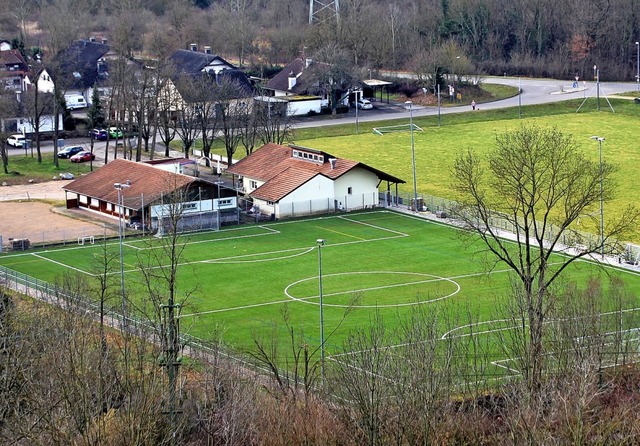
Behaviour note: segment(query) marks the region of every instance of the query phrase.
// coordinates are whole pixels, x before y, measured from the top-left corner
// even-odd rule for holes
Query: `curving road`
[[[572,88],[572,81],[566,80],[519,78],[506,77],[490,77],[483,79],[484,83],[502,84],[521,88],[521,95],[497,101],[477,104],[479,109],[486,110],[539,104],[557,102],[573,99],[582,99],[588,97],[597,97],[598,91],[596,83],[579,81],[577,89]],[[358,122],[365,122],[398,119],[409,119],[410,112],[400,104],[394,105],[376,101],[374,110],[358,111]],[[637,91],[638,85],[634,82],[600,82],[600,89],[601,107],[607,107],[606,98],[616,94]],[[355,114],[352,110],[346,115],[331,119],[307,118],[293,126],[299,128],[344,124],[353,124],[355,120]],[[413,117],[438,115],[438,106],[432,106],[428,107],[413,105]],[[440,114],[444,115],[454,113],[469,112],[472,108],[468,105],[448,107],[440,107]]]

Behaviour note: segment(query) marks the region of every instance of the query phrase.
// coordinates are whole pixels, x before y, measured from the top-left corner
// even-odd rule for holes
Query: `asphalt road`
[[[576,89],[572,89],[572,81],[547,79],[524,79],[505,77],[489,77],[482,80],[486,83],[502,84],[521,88],[521,95],[502,100],[478,104],[479,110],[488,110],[556,102],[589,97],[597,97],[598,93],[595,82],[586,82],[580,81]],[[400,106],[389,107],[385,103],[374,102],[374,110],[363,110],[358,112],[358,122],[365,122],[404,118],[409,119],[410,115],[408,108]],[[607,107],[606,98],[615,94],[636,91],[638,85],[634,82],[600,82],[600,89],[601,107]],[[412,109],[413,117],[451,114],[471,111],[471,107],[467,105],[441,107],[439,111],[437,106],[424,107],[413,104]],[[316,120],[311,119],[298,123],[293,127],[300,128],[355,123],[355,113],[351,112],[347,116],[341,115],[333,119]]]
[[[547,103],[598,96],[598,92],[601,99],[601,107],[607,107],[606,98],[612,95],[636,90],[639,86],[634,82],[600,82],[599,93],[595,82],[586,82],[580,81],[577,88],[572,88],[572,81],[566,80],[538,79],[503,77],[488,77],[481,80],[486,83],[502,84],[521,88],[521,95],[502,100],[478,104],[478,109],[487,110]],[[364,122],[399,119],[409,119],[411,112],[414,117],[435,115],[439,114],[444,115],[471,111],[470,105],[441,107],[433,106],[428,107],[413,105],[411,111],[403,104],[387,104],[383,102],[374,102],[374,110],[359,110],[357,114],[358,122]],[[355,110],[351,110],[348,114],[332,118],[324,116],[317,117],[301,118],[294,123],[294,128],[303,128],[347,124],[355,124],[356,116]],[[94,151],[98,165],[104,161],[106,142],[102,141],[94,141]],[[89,150],[91,140],[87,137],[67,140],[64,145],[81,145]],[[41,153],[46,154],[53,153],[53,141],[46,141],[41,143]],[[10,155],[21,155],[25,153],[24,149],[9,148]],[[110,157],[113,158],[113,147],[114,141],[110,141]]]

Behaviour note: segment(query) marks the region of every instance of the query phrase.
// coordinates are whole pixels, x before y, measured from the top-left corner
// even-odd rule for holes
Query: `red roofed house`
[[[127,223],[135,222],[161,231],[163,226],[161,222],[171,214],[180,214],[181,218],[178,230],[209,229],[228,219],[237,221],[237,203],[235,192],[210,182],[194,177],[157,168],[149,164],[117,159],[84,176],[79,178],[64,186],[67,208],[82,208],[119,218],[122,216]],[[221,216],[224,211],[230,212],[226,217]],[[179,203],[173,197],[179,197]],[[232,193],[232,196],[223,196]]]
[[[228,168],[225,172],[242,177],[242,192],[251,199],[260,212],[278,218],[330,212],[340,210],[352,210],[378,206],[380,201],[379,197],[381,191],[391,196],[391,183],[396,185],[395,195],[397,196],[397,186],[405,181],[359,162],[337,158],[325,152],[294,145],[286,146],[269,143]],[[383,182],[387,183],[385,190],[380,191],[379,187]]]

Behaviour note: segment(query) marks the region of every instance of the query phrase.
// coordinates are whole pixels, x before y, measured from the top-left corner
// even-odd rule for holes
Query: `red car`
[[[88,151],[82,151],[72,156],[70,159],[71,162],[83,162],[93,160],[95,160],[95,154],[92,153]]]

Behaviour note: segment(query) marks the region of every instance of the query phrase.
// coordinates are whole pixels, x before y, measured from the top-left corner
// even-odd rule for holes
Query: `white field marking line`
[[[81,273],[90,276],[94,276],[94,275],[78,268],[67,265],[61,262],[50,259],[36,253],[31,253],[31,255],[41,259],[64,267]]]
[[[194,263],[208,263],[212,264],[216,263],[235,264],[255,263],[288,259],[304,255],[315,250],[315,248],[311,247],[304,251],[294,254],[286,256],[273,257],[269,258],[262,259],[248,260],[240,260],[234,261],[230,259],[237,259],[245,257],[262,255],[264,254],[250,254],[238,256],[229,257],[218,259],[213,259],[201,261],[193,262]],[[304,248],[294,248],[296,249],[291,249],[279,251],[273,251],[265,254],[275,254],[283,252],[287,252],[296,251]]]
[[[213,243],[232,240],[248,238],[265,236],[274,235],[280,234],[282,232],[269,228],[259,226],[259,228],[264,229],[270,231],[267,233],[261,233],[257,234],[243,235],[231,237],[227,237],[215,239],[194,241],[188,241],[183,244],[187,245],[207,243]],[[153,247],[137,248],[144,250],[159,249],[163,246],[151,246]],[[234,230],[247,230],[247,228],[242,228],[240,229],[231,229]]]
[[[358,240],[363,241],[368,240],[361,237],[359,237],[331,229],[319,226],[316,226],[316,228],[320,229],[323,231],[329,232],[344,236],[350,238],[354,238]]]
[[[358,305],[357,308],[378,308],[399,307],[420,305],[450,298],[459,292],[461,288],[458,283],[450,279],[433,275],[421,273],[398,271],[360,271],[356,272],[349,272],[330,274],[323,277],[363,274],[401,274],[425,276],[431,277],[432,279],[388,285],[352,290],[322,294],[325,296],[332,296],[357,293],[367,291],[385,289],[404,286],[409,286],[417,284],[445,281],[455,285],[456,290],[448,295],[422,301],[384,305],[379,304],[375,305]],[[316,279],[312,277],[299,280],[291,284],[285,288],[285,294],[292,300],[305,303],[313,299],[317,299],[319,295],[298,298],[291,295],[288,290],[299,283]],[[325,303],[324,306],[341,308],[346,307],[350,305],[334,304]]]
[[[341,216],[340,219],[344,220],[361,225],[372,227],[372,228],[386,232],[390,232],[396,234],[400,236],[406,237],[410,236],[408,234],[379,226],[364,222],[352,219],[347,217]]]
[[[180,315],[179,318],[192,317],[202,315],[240,310],[260,307],[279,304],[285,303],[289,303],[291,302],[290,298],[285,300],[259,303],[235,307],[230,307],[221,309],[213,310],[208,310],[200,312],[185,314]]]
[[[467,324],[453,329],[446,333],[440,338],[443,340],[449,337],[452,333],[456,331],[487,324],[507,322],[510,319],[498,319],[494,320],[479,322],[471,324]],[[505,327],[479,332],[466,333],[461,335],[456,335],[455,338],[472,336],[473,335],[486,334],[494,332],[505,331],[515,328],[517,326],[513,326],[509,327]],[[606,316],[632,312],[640,311],[640,307],[629,308],[621,310],[599,313],[598,316]],[[545,324],[558,322],[558,320],[546,320]]]
[[[146,248],[136,246],[129,243],[127,243],[123,242],[123,246],[125,246],[132,249],[139,250],[145,250]]]
[[[514,361],[520,358],[505,358],[503,359],[489,362],[493,365],[497,367],[503,368],[511,372],[514,372],[518,374],[522,374],[519,370],[505,365],[501,365],[500,363],[505,363]],[[610,365],[603,365],[604,368],[619,366],[620,364],[613,363]],[[605,346],[615,345],[615,342],[610,342],[602,344]],[[633,338],[627,341],[635,341],[640,340],[640,338]],[[547,356],[551,354],[552,353],[548,353]],[[629,363],[634,363],[633,361]]]
[[[211,259],[183,262],[176,265],[177,267],[200,264],[214,264],[218,263],[222,264],[227,263],[231,264],[238,263],[247,263],[263,261],[267,260],[272,261],[294,257],[311,252],[316,248],[313,247],[307,247],[303,248],[294,248],[285,250],[265,252],[266,253],[254,253],[236,256],[227,257],[216,259]],[[276,257],[269,259],[250,261],[252,260],[235,262],[233,261],[227,261],[227,259],[233,259],[256,256],[274,254],[301,250],[305,248],[305,251],[301,253],[290,256],[282,257]],[[150,270],[162,268],[166,267],[166,265],[158,265],[156,266],[145,268]]]

